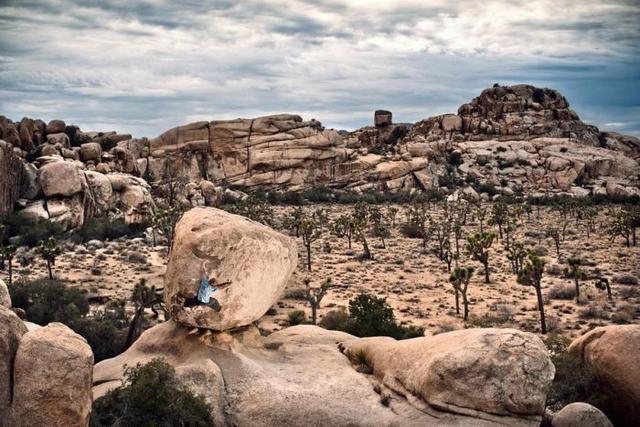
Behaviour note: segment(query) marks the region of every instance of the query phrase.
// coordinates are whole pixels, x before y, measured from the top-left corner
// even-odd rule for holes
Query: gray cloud
[[[614,130],[640,134],[640,64],[638,60],[640,6],[635,1],[493,1],[435,1],[374,2],[362,0],[300,0],[188,1],[150,0],[134,2],[125,0],[0,0],[0,113],[19,120],[24,115],[46,119],[63,118],[86,129],[127,131],[139,136],[153,136],[170,127],[193,120],[245,117],[280,112],[295,112],[337,128],[354,128],[372,123],[372,111],[380,107],[394,110],[396,121],[416,121],[429,115],[450,112],[495,82],[506,84],[524,82],[560,89],[583,118]]]

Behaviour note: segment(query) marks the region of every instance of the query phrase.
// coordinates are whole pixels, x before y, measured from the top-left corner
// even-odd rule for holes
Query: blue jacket
[[[211,286],[207,278],[202,278],[200,284],[198,291],[197,298],[201,303],[206,304],[210,302],[211,295],[219,289],[215,286]]]

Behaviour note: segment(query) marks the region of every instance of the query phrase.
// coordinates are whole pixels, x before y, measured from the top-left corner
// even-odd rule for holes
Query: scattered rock
[[[552,427],[614,427],[611,422],[604,413],[597,408],[589,404],[581,402],[575,402],[566,406],[553,416],[552,423]]]

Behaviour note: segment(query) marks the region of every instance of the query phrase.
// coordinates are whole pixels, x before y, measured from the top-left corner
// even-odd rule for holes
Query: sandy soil
[[[378,238],[369,237],[375,260],[367,261],[358,260],[363,248],[354,241],[352,249],[348,248],[346,239],[340,239],[325,230],[322,237],[313,244],[312,272],[306,271],[306,253],[301,239],[297,239],[300,253],[299,267],[290,281],[283,296],[275,306],[275,314],[263,316],[258,325],[269,332],[288,326],[287,315],[291,310],[302,309],[310,316],[311,310],[307,303],[294,297],[296,291],[304,288],[303,280],[308,277],[313,285],[318,286],[328,277],[335,285],[324,298],[319,313],[320,319],[327,311],[347,307],[349,299],[364,291],[387,298],[401,323],[423,326],[429,334],[465,327],[461,314],[456,314],[453,289],[448,280],[447,265],[431,253],[423,253],[421,240],[404,237],[396,226],[383,249]],[[543,246],[548,249],[546,270],[543,280],[543,292],[549,330],[573,337],[579,335],[594,327],[614,323],[640,323],[640,285],[623,285],[614,280],[621,275],[631,275],[640,278],[640,247],[625,248],[622,238],[612,242],[605,232],[603,209],[600,210],[595,232],[588,239],[582,225],[571,221],[558,259],[552,240],[534,235],[559,222],[559,213],[543,208],[539,219],[534,211],[529,221],[524,215],[515,232],[516,241],[523,241],[527,247]],[[166,259],[166,247],[153,247],[140,238],[128,241],[106,242],[104,248],[69,246],[54,267],[56,275],[71,285],[86,288],[91,296],[128,299],[135,284],[143,279],[161,289]],[[473,265],[477,269],[469,286],[470,316],[467,326],[489,326],[510,327],[535,332],[540,328],[534,288],[517,284],[502,243],[496,240],[490,250],[491,284],[484,284],[481,264],[468,259],[463,249],[460,265]],[[574,299],[549,298],[552,288],[573,287],[573,279],[563,277],[562,271],[566,266],[566,258],[576,255],[584,258],[590,265],[583,267],[588,273],[598,268],[602,275],[612,280],[613,298],[610,302],[605,292],[595,289],[594,280],[584,280],[581,284],[582,302],[578,305]],[[15,280],[46,276],[45,263],[36,257],[34,263],[26,268],[15,267]],[[353,208],[345,205],[321,205],[332,218]],[[467,235],[478,229],[478,224],[472,220],[463,228]],[[402,224],[407,206],[399,206],[397,224]],[[284,215],[291,207],[276,207],[277,216]],[[498,228],[485,226],[495,232]]]

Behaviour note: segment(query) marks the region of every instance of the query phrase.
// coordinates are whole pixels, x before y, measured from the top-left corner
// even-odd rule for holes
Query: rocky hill
[[[125,217],[130,222],[142,221],[154,205],[150,193],[166,194],[168,185],[178,199],[193,205],[217,205],[225,189],[297,191],[317,186],[324,186],[351,191],[410,191],[436,188],[450,192],[460,188],[471,197],[487,198],[496,194],[513,195],[567,194],[577,196],[598,196],[622,199],[640,195],[639,165],[640,141],[635,137],[599,131],[596,127],[583,123],[558,91],[525,85],[506,87],[496,85],[459,108],[458,113],[431,117],[412,125],[393,123],[391,112],[380,110],[375,113],[374,125],[346,134],[325,128],[317,120],[306,121],[296,115],[284,114],[251,119],[199,122],[173,128],[152,139],[138,139],[115,133],[84,132],[59,120],[48,122],[26,118],[14,123],[0,116],[0,170],[6,178],[0,185],[0,216],[17,209],[37,218],[51,219],[71,228],[81,225],[87,218],[109,212]]]

